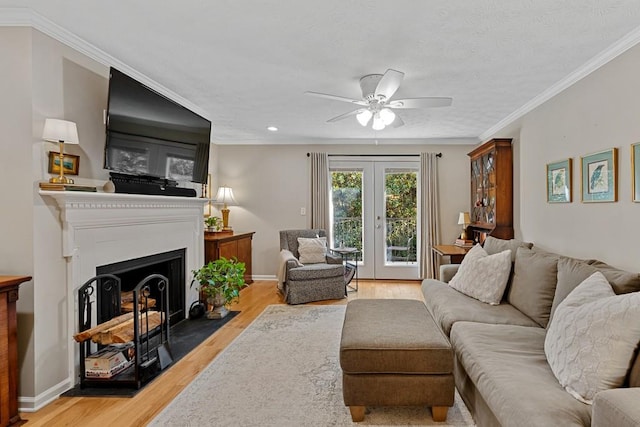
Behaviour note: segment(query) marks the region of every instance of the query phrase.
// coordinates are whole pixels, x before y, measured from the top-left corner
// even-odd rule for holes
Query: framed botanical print
[[[631,146],[632,176],[632,200],[635,202],[640,202],[640,143],[636,143]]]
[[[572,159],[570,158],[558,162],[547,164],[547,202],[552,203],[570,203],[572,200]]]
[[[617,202],[617,148],[611,148],[611,149],[587,155],[581,158],[581,180],[582,202]]]

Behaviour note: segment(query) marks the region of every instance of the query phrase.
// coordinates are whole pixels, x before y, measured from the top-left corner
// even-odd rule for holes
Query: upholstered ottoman
[[[340,349],[340,363],[343,373],[343,396],[345,405],[349,406],[353,422],[364,420],[365,406],[414,406],[422,405],[431,407],[434,421],[446,421],[448,408],[454,404],[453,354],[449,342],[435,323],[423,302],[415,300],[358,299],[348,302],[343,326]]]

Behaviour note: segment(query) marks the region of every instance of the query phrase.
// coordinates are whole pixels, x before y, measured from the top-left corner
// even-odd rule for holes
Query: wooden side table
[[[248,232],[232,234],[233,233],[218,233],[205,231],[204,241],[205,249],[205,263],[216,260],[222,257],[229,259],[235,257],[240,262],[245,263],[246,270],[245,273],[245,283],[250,284],[253,282],[252,277],[252,237],[255,232]]]
[[[21,283],[32,279],[28,276],[0,276],[0,423],[1,427],[20,424],[21,420],[18,411],[18,365],[17,342],[17,323],[16,302],[18,298],[18,290]]]
[[[454,245],[436,245],[431,248],[436,262],[436,270],[439,276],[439,269],[442,262],[442,257],[449,257],[452,264],[460,264],[467,253],[471,248],[467,248],[461,247]]]

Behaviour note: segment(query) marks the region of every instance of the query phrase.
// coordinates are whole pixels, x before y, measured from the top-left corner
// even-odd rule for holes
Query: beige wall
[[[469,172],[467,152],[471,151],[472,145],[362,145],[343,144],[337,145],[244,145],[238,146],[222,145],[217,147],[218,171],[215,186],[224,184],[232,187],[239,206],[231,207],[230,224],[236,231],[255,231],[253,245],[253,272],[255,276],[275,276],[279,250],[279,229],[305,228],[310,225],[309,215],[300,216],[300,208],[305,207],[309,213],[310,188],[308,152],[326,152],[332,154],[418,154],[422,152],[442,152],[443,156],[439,161],[442,242],[453,242],[460,230],[457,224],[458,212],[468,210],[469,198]]]
[[[93,160],[101,162],[104,133],[101,110],[106,109],[108,68],[32,29],[3,27],[0,32],[3,60],[10,64],[0,82],[2,97],[0,112],[5,137],[0,141],[2,178],[0,184],[3,203],[0,212],[0,230],[6,243],[0,250],[0,274],[21,274],[33,276],[33,281],[21,286],[18,304],[19,378],[20,407],[26,410],[40,406],[69,388],[68,346],[73,345],[66,335],[68,307],[76,302],[67,300],[66,279],[66,261],[61,254],[61,236],[60,213],[53,203],[38,195],[38,182],[48,180],[46,152],[58,149],[57,145],[43,142],[41,136],[45,118],[59,118],[76,121],[81,145],[67,147],[69,152],[81,156],[78,183],[105,179],[106,174]]]
[[[618,267],[634,271],[640,271],[640,229],[636,226],[640,215],[640,203],[631,203],[630,145],[640,141],[640,46],[636,46],[545,103],[496,136],[515,137],[516,195],[520,203],[516,206],[518,234],[544,248],[579,258],[598,258]],[[580,156],[612,148],[619,149],[618,190],[618,203],[581,203],[581,183]],[[573,202],[569,204],[547,204],[546,199],[546,164],[567,158],[573,158]]]
[[[49,179],[47,171],[48,159],[47,153],[51,150],[58,151],[58,146],[40,140],[45,118],[60,118],[77,122],[80,145],[64,147],[70,153],[80,155],[79,174],[75,179],[77,183],[106,177],[100,166],[96,167],[93,160],[101,161],[105,137],[99,138],[100,134],[105,135],[101,112],[107,106],[108,69],[36,30],[32,33],[33,89],[32,95],[34,160],[41,165],[41,169],[34,171],[33,179],[35,191],[33,196],[34,214],[33,276],[35,285],[34,300],[35,319],[32,337],[34,349],[33,371],[35,378],[34,400],[36,405],[53,397],[61,390],[68,388],[69,376],[74,371],[68,360],[68,347],[75,344],[67,338],[67,312],[75,306],[75,300],[67,297],[67,261],[61,254],[61,235],[60,212],[51,200],[41,197],[37,192],[37,182]],[[21,390],[21,395],[25,401],[22,406],[29,408],[29,398]]]
[[[0,233],[3,243],[0,247],[0,274],[11,275],[33,275],[33,195],[31,174],[32,168],[32,150],[31,137],[32,133],[31,80],[32,61],[31,56],[31,30],[24,28],[0,28],[0,48],[3,63],[12,65],[3,67],[0,89],[2,95],[0,105],[0,127],[3,133],[0,143],[0,193],[1,197],[0,218]],[[34,388],[32,335],[33,329],[33,303],[34,285],[32,281],[21,285],[18,304],[20,329],[19,342],[19,362],[21,373],[21,393],[33,394]]]

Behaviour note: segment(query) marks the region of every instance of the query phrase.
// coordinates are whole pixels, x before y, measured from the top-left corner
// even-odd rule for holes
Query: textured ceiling
[[[477,138],[635,30],[640,22],[640,0],[524,0],[512,1],[482,0],[304,1],[298,0],[228,1],[182,0],[103,2],[80,0],[48,0],[16,1],[0,0],[0,7],[27,7],[199,107],[199,111],[213,122],[213,141],[223,143],[321,141],[325,139],[406,139]],[[303,95],[306,90],[360,98],[359,78],[369,73],[384,73],[389,67],[404,72],[406,77],[395,97],[453,96],[452,108],[400,111],[406,126],[377,131],[361,127],[353,117],[336,123],[326,123],[327,119],[354,109],[350,104]],[[275,133],[265,130],[269,124],[281,129]]]

